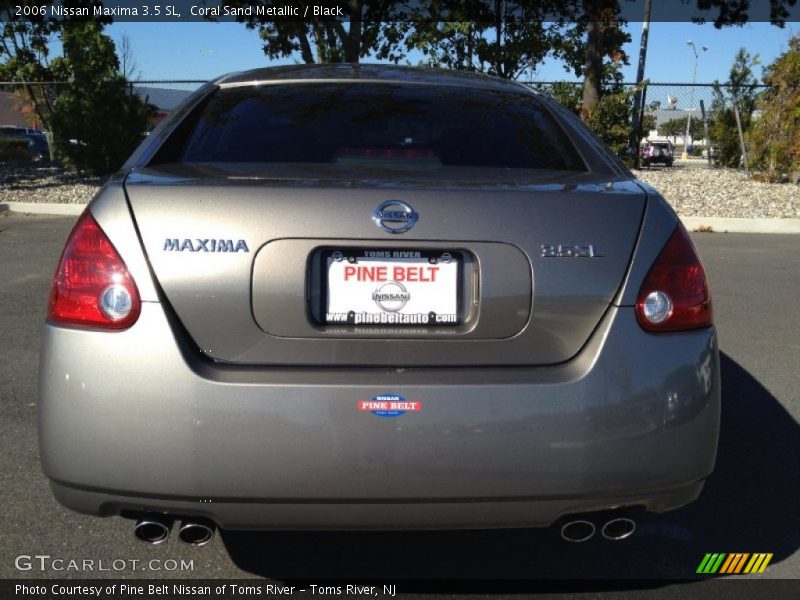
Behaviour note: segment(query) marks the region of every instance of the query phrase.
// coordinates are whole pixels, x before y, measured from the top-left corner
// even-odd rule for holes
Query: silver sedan
[[[683,226],[658,192],[640,182],[571,113],[547,97],[509,81],[444,71],[380,66],[327,65],[265,69],[228,75],[202,88],[159,125],[91,203],[70,235],[53,280],[41,359],[39,414],[41,460],[57,500],[80,513],[133,517],[141,540],[163,542],[176,521],[183,542],[206,544],[215,529],[382,529],[540,527],[557,523],[564,538],[576,542],[599,534],[617,540],[633,533],[632,510],[667,511],[694,501],[714,467],[720,414],[719,360],[710,297],[702,264]]]

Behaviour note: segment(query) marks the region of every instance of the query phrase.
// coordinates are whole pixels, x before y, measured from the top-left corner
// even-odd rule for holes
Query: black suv
[[[669,142],[647,142],[642,151],[642,166],[647,167],[655,163],[662,163],[669,167],[673,166],[673,145]]]

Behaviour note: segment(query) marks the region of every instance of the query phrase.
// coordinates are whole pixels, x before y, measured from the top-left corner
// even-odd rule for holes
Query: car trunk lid
[[[543,365],[567,361],[584,345],[614,297],[626,273],[638,235],[645,205],[645,195],[635,183],[590,174],[542,173],[522,181],[491,181],[481,174],[432,174],[413,181],[399,181],[386,171],[368,177],[354,167],[351,178],[306,165],[301,174],[291,168],[275,167],[267,171],[172,166],[133,171],[126,180],[126,192],[149,260],[163,294],[200,351],[218,361],[242,364],[417,367],[426,366]],[[436,288],[423,306],[456,307],[457,322],[418,324],[331,322],[326,319],[331,294],[341,294],[327,278],[339,252],[344,266],[393,268],[397,260],[418,279],[436,265],[458,274],[451,287]],[[376,224],[375,211],[382,204],[401,201],[418,215],[418,220],[403,233],[391,233]],[[391,303],[397,297],[379,293],[380,281],[362,282],[365,307],[375,298]],[[412,297],[420,297],[421,283],[406,283]],[[440,262],[445,254],[458,264],[455,268]],[[393,312],[380,307],[371,309],[378,314]],[[436,295],[456,294],[444,301]]]

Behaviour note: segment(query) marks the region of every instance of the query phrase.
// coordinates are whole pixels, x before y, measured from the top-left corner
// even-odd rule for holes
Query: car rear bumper
[[[147,511],[207,517],[230,529],[362,529],[545,526],[564,514],[639,505],[659,513],[688,503],[699,494],[703,479],[713,470],[718,436],[720,401],[718,354],[714,329],[652,336],[638,328],[632,308],[611,308],[582,352],[570,362],[550,367],[457,369],[368,369],[250,368],[221,365],[194,355],[174,333],[160,303],[144,303],[140,320],[127,331],[110,333],[46,326],[41,361],[39,418],[41,461],[58,500],[73,510],[100,515]],[[382,393],[394,393],[421,404],[420,410],[389,419],[358,408],[360,402]]]
[[[210,519],[224,529],[313,530],[368,530],[485,529],[549,526],[563,515],[589,513],[622,507],[642,507],[655,512],[662,512],[688,504],[699,496],[704,482],[698,482],[680,487],[636,493],[624,496],[491,500],[468,501],[366,502],[284,502],[259,499],[205,503],[192,499],[150,498],[113,492],[88,490],[51,481],[51,489],[58,502],[75,511],[93,515],[112,516],[120,514],[141,515],[155,512],[178,516],[185,515]]]

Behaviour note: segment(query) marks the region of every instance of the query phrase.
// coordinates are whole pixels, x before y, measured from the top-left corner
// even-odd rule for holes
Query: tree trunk
[[[312,62],[324,63],[328,62],[327,55],[325,50],[326,42],[325,36],[326,32],[323,24],[319,24],[315,23],[312,27],[313,28],[314,40],[316,52],[316,60],[312,60]]]
[[[50,130],[49,121],[46,117],[39,103],[32,85],[29,84],[24,86],[36,113],[40,121],[40,128],[43,130]]]
[[[502,28],[503,24],[502,20],[503,0],[495,0],[495,33],[496,37],[495,44],[496,48],[495,53],[495,74],[500,77],[504,77],[501,58],[502,40],[503,33]]]
[[[601,91],[603,62],[603,45],[602,41],[603,31],[603,23],[599,21],[596,11],[591,11],[589,15],[590,21],[587,28],[587,39],[585,51],[582,117],[584,121],[590,120],[598,105]]]
[[[343,41],[344,45],[344,58],[346,63],[358,63],[360,59],[361,42],[363,23],[363,0],[351,0],[350,5],[350,12],[349,31],[346,37]]]
[[[307,36],[307,32],[305,26],[301,26],[296,34],[301,48],[301,57],[306,64],[312,64],[316,62],[314,56],[312,49]],[[315,38],[318,44],[318,39],[316,35],[316,31],[314,31]]]
[[[468,27],[467,52],[467,63],[465,66],[468,71],[473,70],[474,52],[474,26],[471,22]]]

